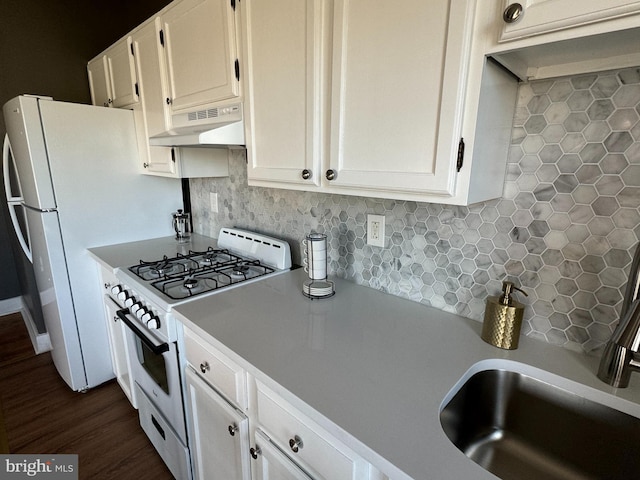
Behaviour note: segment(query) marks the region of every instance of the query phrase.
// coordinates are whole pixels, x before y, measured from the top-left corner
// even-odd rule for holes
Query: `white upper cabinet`
[[[138,139],[140,171],[147,174],[178,178],[228,176],[228,152],[223,149],[173,148],[150,145],[149,138],[163,134],[175,127],[175,115],[186,117],[203,108],[209,108],[217,102],[238,97],[240,90],[236,65],[237,61],[235,0],[176,0],[87,64],[93,104],[129,108],[134,111]]]
[[[402,3],[353,0],[290,2],[264,2],[245,0],[242,26],[245,36],[247,69],[248,184],[334,193],[455,204],[467,204],[501,196],[517,81],[502,71],[487,81],[502,83],[492,91],[491,114],[484,114],[488,124],[476,126],[481,97],[487,89],[482,81],[495,66],[486,66],[482,49],[472,50],[476,3],[463,0],[410,0]],[[498,128],[500,133],[489,138],[482,134]],[[482,151],[491,155],[479,157],[471,153]],[[480,149],[474,140],[485,143]]]
[[[165,90],[163,86],[163,60],[158,32],[159,28],[159,20],[156,19],[148,22],[132,34],[136,65],[139,81],[141,109],[136,110],[136,119],[139,127],[139,148],[142,159],[142,171],[146,173],[173,177],[179,175],[175,149],[149,145],[147,138],[165,132],[168,114],[165,98]]]
[[[512,1],[506,0],[504,4],[503,17],[504,23],[500,38],[502,42],[526,37],[608,20],[640,12],[640,1],[636,0],[526,0]]]
[[[235,16],[235,0],[184,0],[172,3],[160,16],[161,24],[160,37],[164,47],[168,84],[168,95],[166,101],[170,103],[172,112],[177,112],[187,109],[238,97],[240,93],[237,62],[237,50]]]
[[[138,101],[137,83],[133,55],[131,47],[131,36],[122,39],[88,64],[90,87],[92,94],[92,103],[96,105],[109,106],[118,108],[130,106]]]
[[[104,55],[100,55],[88,63],[88,75],[90,87],[92,104],[94,105],[108,107],[112,101],[111,98],[110,88],[108,84],[107,62]]]
[[[464,92],[461,66],[464,53],[464,37],[457,37],[462,31],[449,23],[449,8],[463,18],[467,2],[409,0],[399,5],[394,2],[371,2],[367,0],[337,0],[334,6],[331,125],[329,174],[335,176],[329,185],[350,188],[362,188],[377,191],[452,195],[455,187],[455,158],[459,139],[454,117],[444,108],[457,103],[456,98]],[[458,75],[445,78],[448,69]]]
[[[326,53],[323,47],[327,40],[327,21],[324,0],[276,0],[262,1],[244,0],[242,11],[245,84],[245,119],[248,163],[248,176],[252,185],[286,185],[290,188],[310,189],[320,185],[323,149],[323,104],[325,97]]]
[[[489,2],[477,11],[478,32],[499,32],[495,37],[488,36],[489,41],[485,45],[484,54],[491,56],[523,80],[530,80],[582,74],[637,66],[640,62],[640,51],[638,40],[640,33],[640,0],[504,0],[500,2]]]

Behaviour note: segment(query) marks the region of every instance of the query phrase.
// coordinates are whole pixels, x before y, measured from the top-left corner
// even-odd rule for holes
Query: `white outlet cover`
[[[367,244],[380,247],[384,247],[385,241],[385,217],[382,215],[367,214]]]
[[[214,192],[210,192],[210,208],[211,212],[216,213],[218,213],[219,210],[218,205],[218,194]]]

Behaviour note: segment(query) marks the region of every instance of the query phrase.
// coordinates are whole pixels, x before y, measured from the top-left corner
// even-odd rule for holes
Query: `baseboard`
[[[0,316],[16,313],[21,311],[23,307],[22,297],[15,297],[8,299],[0,300]]]
[[[47,332],[43,333],[39,333],[31,315],[28,309],[24,304],[21,310],[24,322],[26,326],[36,354],[40,354],[51,350],[52,348],[49,335]]]
[[[15,297],[10,299],[0,300],[0,316],[20,312],[28,332],[36,354],[43,353],[52,350],[52,346],[48,332],[43,333],[39,333],[32,316],[22,297]]]

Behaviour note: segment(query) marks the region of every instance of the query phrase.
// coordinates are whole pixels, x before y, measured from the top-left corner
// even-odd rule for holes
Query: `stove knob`
[[[158,317],[154,315],[146,322],[147,328],[152,329],[156,329],[160,328],[160,321]]]
[[[149,311],[147,310],[140,318],[140,319],[143,323],[147,323],[148,322],[152,319],[154,315]]]
[[[122,301],[126,301],[127,298],[129,298],[129,293],[125,290],[124,289],[117,294],[117,298]]]
[[[123,291],[123,289],[122,285],[116,285],[111,288],[111,292],[112,294],[117,296],[119,293]]]
[[[139,300],[138,302],[133,303],[129,308],[130,312],[135,314],[142,306],[142,304]]]
[[[132,296],[126,299],[124,303],[125,307],[131,308],[136,302],[136,298]]]
[[[143,315],[144,315],[149,312],[147,311],[146,307],[142,306],[135,312],[135,314],[138,319],[142,319]]]

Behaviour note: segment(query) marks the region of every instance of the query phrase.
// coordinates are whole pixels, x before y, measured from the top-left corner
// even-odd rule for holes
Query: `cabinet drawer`
[[[270,389],[256,380],[257,415],[258,422],[263,430],[268,434],[273,442],[304,468],[312,472],[314,477],[335,480],[365,478],[363,474],[367,464],[352,452]]]
[[[208,345],[189,329],[185,328],[184,333],[185,352],[187,361],[198,372],[199,376],[243,410],[247,408],[247,399],[245,373],[243,369],[225,355]]]

